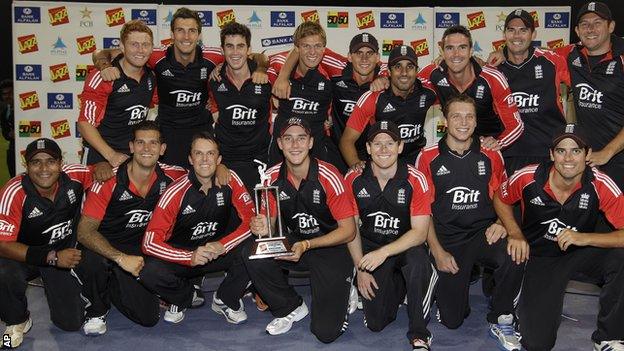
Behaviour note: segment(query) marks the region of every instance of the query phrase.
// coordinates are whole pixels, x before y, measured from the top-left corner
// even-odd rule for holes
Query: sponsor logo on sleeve
[[[62,64],[53,65],[49,67],[51,81],[55,83],[58,82],[68,80],[70,79],[68,67],[66,63],[60,63]]]
[[[295,27],[295,11],[271,11],[270,15],[271,17],[271,27]]]
[[[415,51],[415,52],[418,57],[425,56],[429,55],[429,47],[428,43],[426,39],[421,39],[410,42],[410,46],[411,45]]]
[[[73,109],[73,93],[47,93],[48,109],[54,109],[52,110],[61,109]]]
[[[382,45],[382,55],[385,56],[389,56],[390,53],[394,47],[398,46],[403,45],[403,40],[388,40],[384,39]]]
[[[380,12],[380,28],[405,28],[405,14],[401,12]]]
[[[20,108],[24,111],[33,109],[38,108],[40,107],[39,100],[39,98],[36,91],[29,91],[31,92],[26,92],[19,95],[20,104]]]
[[[69,18],[67,9],[64,5],[60,7],[52,8],[48,10],[49,17],[49,21],[50,25],[55,26],[69,23]]]
[[[459,18],[460,16],[458,12],[442,12],[440,13],[436,13],[436,28],[447,28],[452,26],[459,25]]]
[[[125,14],[123,8],[119,7],[120,8],[115,8],[106,10],[105,12],[106,24],[110,27],[122,25],[125,23]]]
[[[569,12],[545,12],[545,28],[569,28]]]
[[[372,11],[368,11],[364,12],[356,13],[356,24],[359,30],[376,27],[375,26],[375,24],[374,15]]]
[[[349,28],[349,13],[345,11],[346,12],[336,11],[328,11],[327,16],[327,28]]]
[[[26,7],[16,6],[14,9],[14,19],[15,23],[41,23],[40,7]]]
[[[83,55],[91,53],[95,51],[96,49],[96,44],[95,39],[93,35],[89,35],[84,37],[76,38],[77,46],[77,50],[80,55]]]
[[[467,16],[468,26],[469,30],[474,30],[483,28],[487,27],[486,26],[485,16],[482,10],[478,12],[467,14]]]
[[[217,23],[220,28],[221,28],[226,24],[236,21],[236,17],[233,9],[227,9],[229,10],[221,11],[216,13],[217,17]]]
[[[21,36],[17,38],[18,42],[18,49],[21,54],[24,54],[38,51],[38,42],[36,37],[35,34],[28,34],[30,35]]]
[[[314,22],[319,23],[319,17],[320,17],[317,10],[313,10],[309,11],[301,12],[301,17],[302,21],[307,22]]]
[[[37,64],[16,64],[16,80],[21,81],[41,81],[42,71],[41,65]]]
[[[18,125],[18,129],[19,137],[31,137],[36,138],[41,137],[41,121],[20,120]]]
[[[62,119],[64,120],[55,121],[50,123],[52,137],[55,139],[63,138],[64,137],[68,137],[71,135],[70,130],[70,125],[67,119]]]
[[[131,19],[134,20],[139,20],[143,21],[146,25],[156,25],[156,9],[132,9],[131,12]]]

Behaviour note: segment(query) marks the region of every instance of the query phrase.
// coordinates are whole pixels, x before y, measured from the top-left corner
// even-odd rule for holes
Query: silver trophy
[[[261,214],[262,204],[264,203],[266,222],[268,230],[268,236],[257,238],[252,249],[253,254],[249,256],[250,259],[271,258],[282,256],[288,256],[293,254],[290,249],[290,246],[283,232],[280,208],[279,191],[278,186],[270,186],[270,178],[266,174],[266,164],[260,162],[255,160],[259,164],[258,169],[260,176],[260,183],[255,186],[254,190],[255,208],[257,214]],[[274,196],[276,203],[276,213],[277,233],[275,233],[271,226],[271,211],[269,201],[271,194]]]

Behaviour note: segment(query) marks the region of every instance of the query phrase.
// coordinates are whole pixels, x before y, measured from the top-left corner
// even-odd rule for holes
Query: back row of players
[[[622,232],[599,236],[567,230],[592,231],[600,209],[617,229],[622,227],[623,196],[608,175],[584,165],[599,166],[621,183],[622,115],[619,109],[623,73],[621,40],[611,36],[615,24],[606,5],[593,1],[580,10],[576,29],[582,43],[565,48],[565,56],[529,46],[536,35],[532,17],[524,9],[511,12],[505,22],[506,46],[500,68],[482,67],[473,59],[471,33],[462,26],[448,28],[442,39],[443,62],[418,70],[417,56],[409,45],[392,50],[387,68],[379,64],[378,43],[370,33],[359,34],[351,41],[348,59],[325,48],[326,36],[319,24],[305,22],[295,30],[293,52],[271,56],[268,77],[279,100],[271,102],[271,87],[266,81],[264,56],[250,54],[250,29],[233,22],[221,30],[222,51],[197,47],[201,26],[196,13],[182,7],[171,20],[173,45],[165,50],[152,50],[152,31],[138,20],[127,23],[121,31],[121,53],[107,66],[111,51],[96,54],[101,70],[92,72],[85,82],[78,125],[86,143],[84,157],[90,168],[72,166],[61,171],[60,150],[52,141],[42,139],[30,144],[26,156],[27,175],[17,177],[3,189],[1,252],[6,294],[0,312],[16,345],[30,327],[24,294],[27,273],[39,270],[46,284],[66,284],[90,300],[83,328],[87,335],[106,332],[105,317],[111,302],[130,319],[145,326],[158,322],[158,295],[170,305],[164,320],[180,323],[186,308],[203,304],[201,277],[205,272],[227,270],[227,278],[213,297],[212,309],[234,324],[247,319],[240,299],[250,278],[276,318],[266,327],[269,334],[282,334],[307,314],[307,306],[285,280],[280,267],[303,265],[310,270],[313,300],[311,331],[323,342],[333,342],[345,329],[354,265],[369,329],[381,330],[395,318],[397,308],[407,292],[410,323],[407,337],[413,349],[430,349],[431,335],[426,328],[431,300],[436,299],[442,324],[457,329],[469,312],[468,283],[472,264],[480,260],[495,267],[496,290],[488,319],[491,333],[505,350],[519,349],[514,300],[519,291],[525,262],[531,252],[520,305],[522,344],[531,351],[554,347],[565,282],[578,269],[606,276],[598,327],[593,337],[596,347],[624,347],[616,321],[622,316],[624,300],[610,287],[623,281],[621,250],[568,250],[569,245],[622,246]],[[248,236],[267,232],[261,217],[254,217],[248,192],[258,181],[255,161],[278,165],[268,170],[272,182],[279,185],[282,213],[295,254],[281,261],[249,261]],[[46,288],[52,319],[62,329],[75,330],[82,324],[82,301],[56,297]],[[448,133],[437,146],[423,150],[425,116],[431,104],[442,103]],[[590,133],[586,135],[575,125],[566,125],[559,90],[561,82],[573,87],[577,117]],[[77,230],[80,251],[72,248],[82,189],[91,185],[91,172],[97,180],[111,179],[90,188]],[[525,214],[521,231],[508,204],[521,200]],[[158,126],[144,120],[151,105],[158,103]],[[166,163],[193,167],[187,176],[182,168],[156,164],[161,154]],[[432,270],[423,244],[426,239],[437,270]],[[556,263],[565,268],[566,275],[551,276]],[[83,286],[77,288],[66,268],[71,268]],[[523,169],[507,181],[505,169]],[[270,124],[271,106],[277,107],[277,118]],[[543,282],[555,280],[554,288],[544,289]],[[211,72],[225,59],[219,73]],[[345,180],[339,175],[350,168]]]

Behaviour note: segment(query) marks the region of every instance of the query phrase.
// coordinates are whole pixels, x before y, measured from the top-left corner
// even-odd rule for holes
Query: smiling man
[[[8,325],[4,335],[9,337],[10,347],[16,348],[22,343],[24,335],[32,327],[32,319],[28,310],[26,295],[28,281],[39,275],[42,279],[52,322],[62,330],[71,331],[78,330],[84,319],[84,303],[80,296],[80,286],[72,276],[70,269],[74,268],[81,260],[81,250],[75,249],[76,237],[76,227],[84,190],[92,184],[91,173],[84,165],[63,165],[61,148],[51,139],[41,138],[32,142],[27,146],[25,156],[27,172],[12,179],[0,190],[0,282],[0,319]]]
[[[129,146],[132,157],[117,168],[115,177],[105,182],[94,185],[86,198],[78,228],[78,241],[82,245],[83,257],[75,271],[83,287],[83,296],[89,301],[83,330],[86,335],[98,336],[106,333],[106,316],[112,302],[121,313],[134,322],[144,326],[153,326],[159,321],[159,305],[158,298],[143,287],[136,279],[144,264],[144,259],[141,254],[141,241],[146,227],[159,198],[169,183],[187,173],[183,168],[158,164],[158,158],[164,153],[166,146],[162,141],[158,125],[152,121],[144,121],[135,126]]]
[[[340,141],[340,150],[349,167],[360,169],[366,164],[357,147],[362,145],[362,135],[368,127],[378,121],[391,121],[398,126],[403,144],[403,151],[399,156],[401,160],[413,165],[420,150],[427,143],[424,134],[424,123],[427,112],[432,105],[437,102],[437,96],[433,87],[429,82],[417,78],[418,67],[417,56],[413,48],[406,45],[396,46],[391,52],[388,63],[390,74],[390,87],[382,91],[364,93],[357,102],[347,122],[345,130]]]
[[[513,100],[507,81],[501,73],[489,67],[482,67],[472,58],[473,50],[471,33],[466,27],[458,25],[447,28],[443,34],[441,42],[444,61],[438,66],[431,64],[422,69],[419,73],[419,77],[429,80],[434,86],[440,100],[441,104],[445,104],[451,97],[460,94],[466,94],[475,100],[478,121],[475,133],[478,137],[483,137],[483,145],[496,150],[508,147],[518,139],[523,131],[523,125],[516,104]]]
[[[244,261],[255,288],[264,300],[275,318],[267,325],[266,330],[271,336],[288,332],[294,323],[307,316],[308,308],[303,299],[290,284],[283,269],[305,269],[310,271],[310,282],[312,289],[312,314],[310,330],[321,342],[330,343],[337,339],[347,328],[349,299],[354,273],[346,243],[353,239],[355,230],[354,211],[351,201],[352,194],[345,190],[344,180],[335,167],[327,163],[311,157],[309,153],[316,141],[312,136],[309,124],[301,118],[294,117],[286,120],[276,132],[278,144],[284,155],[284,161],[266,171],[272,185],[279,187],[280,214],[293,255],[270,259],[249,259],[251,245],[247,245],[243,250]],[[256,235],[266,236],[268,232],[266,216],[258,215],[251,220],[251,231]],[[275,199],[270,197],[270,212],[276,213]],[[271,217],[271,225],[275,227],[276,217]]]
[[[624,314],[623,293],[624,273],[624,198],[621,191],[611,178],[595,168],[586,167],[586,160],[592,153],[584,130],[579,125],[567,124],[554,131],[550,153],[551,161],[523,168],[501,185],[494,198],[494,206],[508,233],[507,251],[515,262],[520,263],[528,260],[518,308],[520,320],[521,343],[527,350],[551,350],[555,345],[558,329],[560,324],[566,286],[573,274],[580,272],[603,283],[600,295],[596,330],[592,335],[595,351],[624,350],[624,330],[621,324]],[[603,213],[616,230],[609,233],[593,233],[599,213]],[[521,226],[515,221],[511,205],[520,200],[523,213]]]
[[[114,81],[104,81],[98,69],[91,71],[85,81],[83,91],[80,97],[81,105],[78,120],[78,129],[83,138],[83,163],[88,165],[95,164],[102,168],[104,173],[99,180],[105,180],[113,176],[112,168],[118,166],[130,157],[129,142],[132,138],[132,127],[146,118],[148,110],[151,105],[155,90],[156,80],[153,71],[145,66],[152,52],[153,46],[153,35],[151,29],[141,21],[135,20],[125,23],[120,32],[120,47],[122,54],[118,56],[112,61],[112,65],[120,71],[120,78]]]

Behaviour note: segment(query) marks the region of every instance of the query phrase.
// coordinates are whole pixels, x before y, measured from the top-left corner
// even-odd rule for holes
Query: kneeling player
[[[372,160],[360,171],[354,170],[347,174],[346,179],[349,189],[355,198],[355,204],[361,224],[355,238],[349,245],[353,261],[358,266],[357,281],[360,292],[364,298],[363,305],[367,327],[373,331],[379,331],[394,320],[399,306],[407,293],[409,325],[407,336],[414,350],[429,350],[431,333],[425,327],[437,275],[432,269],[427,252],[423,244],[427,236],[431,212],[428,186],[424,175],[413,167],[397,159],[403,148],[399,128],[389,120],[374,123],[369,130],[366,146]]]
[[[308,308],[301,297],[288,282],[287,277],[282,269],[309,269],[312,294],[312,312],[311,331],[322,342],[329,343],[339,337],[347,327],[347,313],[353,276],[353,265],[345,244],[353,239],[355,225],[350,193],[345,190],[344,181],[334,166],[309,156],[314,140],[308,123],[300,118],[291,118],[284,121],[275,135],[285,160],[267,171],[271,185],[279,186],[280,214],[284,225],[288,231],[286,235],[295,255],[283,257],[279,260],[267,259],[249,260],[250,250],[247,246],[243,251],[245,263],[254,285],[276,318],[266,326],[268,334],[276,335],[288,332],[294,322],[303,319],[308,313]],[[251,230],[255,234],[267,235],[266,217],[259,215],[252,220]],[[271,213],[275,213],[275,203],[270,203]]]
[[[9,337],[10,347],[17,347],[23,342],[23,335],[30,330],[33,321],[27,308],[26,291],[28,280],[40,275],[43,282],[52,322],[61,329],[71,331],[80,329],[84,316],[84,304],[80,296],[80,287],[69,271],[76,266],[81,259],[81,251],[73,248],[76,240],[75,229],[84,190],[91,185],[91,173],[85,166],[77,165],[62,166],[62,151],[55,142],[49,139],[41,138],[30,143],[26,149],[26,173],[10,180],[0,192],[0,317],[7,325],[4,335]]]
[[[143,240],[143,252],[149,256],[140,277],[142,283],[171,304],[165,315],[165,320],[172,323],[178,323],[183,320],[185,309],[192,306],[195,293],[192,278],[203,277],[207,272],[227,271],[225,279],[213,296],[212,309],[225,317],[228,322],[238,324],[246,321],[247,317],[241,299],[249,282],[248,276],[242,261],[239,244],[251,235],[249,228],[249,222],[254,212],[251,200],[241,179],[232,171],[230,181],[227,185],[219,187],[215,186],[215,170],[221,159],[217,142],[208,132],[201,132],[194,137],[191,146],[189,161],[193,168],[188,175],[179,179],[168,187],[155,209]],[[228,234],[227,228],[236,228]],[[227,223],[233,219],[238,223]]]
[[[496,286],[487,319],[490,323],[490,333],[498,342],[500,347],[506,350],[520,350],[520,345],[514,331],[514,299],[518,294],[522,280],[523,266],[514,264],[505,251],[505,228],[498,222],[492,203],[493,193],[506,178],[503,161],[500,153],[486,149],[480,145],[479,138],[473,135],[477,122],[474,100],[465,94],[449,98],[443,110],[448,133],[436,145],[424,150],[418,160],[418,167],[426,176],[431,189],[433,218],[427,240],[439,274],[436,297],[441,323],[451,329],[458,328],[470,312],[469,301],[470,275],[473,264],[478,263],[495,269],[494,278]]]

